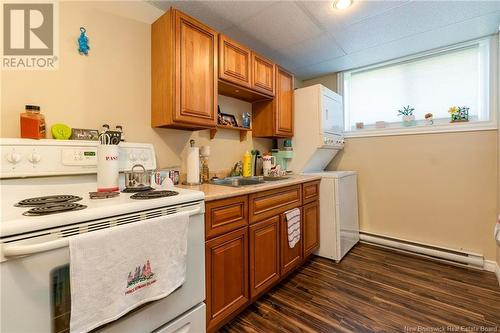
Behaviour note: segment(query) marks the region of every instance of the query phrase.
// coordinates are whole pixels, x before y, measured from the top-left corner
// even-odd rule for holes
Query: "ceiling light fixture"
[[[342,10],[343,9],[345,9],[352,5],[352,0],[335,0],[333,4],[334,8]]]

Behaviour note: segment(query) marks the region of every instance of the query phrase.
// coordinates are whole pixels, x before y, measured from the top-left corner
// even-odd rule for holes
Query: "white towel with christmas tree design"
[[[183,284],[185,280],[189,215],[184,213],[169,215],[78,235],[70,238],[70,264],[71,310],[70,333],[86,332],[117,319],[133,309],[145,303],[165,297]]]

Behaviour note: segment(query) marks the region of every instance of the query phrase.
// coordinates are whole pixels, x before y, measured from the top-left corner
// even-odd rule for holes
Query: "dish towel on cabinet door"
[[[115,320],[142,304],[165,297],[184,283],[186,272],[187,238],[189,218],[188,213],[179,213],[102,230],[83,234],[70,238],[70,270],[71,304],[70,332],[87,332],[106,323]]]
[[[300,222],[301,216],[299,207],[285,212],[286,219],[287,221],[288,235],[288,239],[289,247],[292,248],[299,242],[300,238]]]

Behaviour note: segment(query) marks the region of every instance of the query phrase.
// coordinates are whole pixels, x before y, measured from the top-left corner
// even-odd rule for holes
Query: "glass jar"
[[[242,126],[245,128],[250,128],[250,113],[248,112],[243,112],[242,117]]]
[[[25,105],[25,112],[20,114],[20,120],[21,138],[38,139],[42,139],[46,137],[46,132],[45,117],[40,112],[40,107],[36,105]]]

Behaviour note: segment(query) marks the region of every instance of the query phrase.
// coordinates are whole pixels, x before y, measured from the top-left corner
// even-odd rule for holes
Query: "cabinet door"
[[[303,214],[302,212],[303,220],[303,258],[306,258],[308,256],[319,247],[319,201],[315,201],[310,203],[303,206]]]
[[[292,248],[290,248],[288,240],[288,227],[287,220],[285,214],[280,214],[280,224],[280,272],[281,276],[283,276],[295,268],[301,263],[302,259],[302,251],[303,237],[302,232],[300,241]],[[301,218],[301,225],[303,222]]]
[[[275,108],[274,112],[275,118],[275,135],[292,137],[293,135],[293,84],[293,75],[278,66],[276,66],[276,81]]]
[[[219,78],[246,87],[250,87],[251,68],[251,51],[247,48],[223,35],[219,35]]]
[[[279,215],[250,226],[249,230],[250,238],[250,294],[252,299],[254,299],[279,280],[279,236]]]
[[[205,243],[206,279],[207,327],[211,330],[220,323],[226,319],[233,313],[247,304],[249,300],[248,279],[248,228],[246,227],[229,233],[211,240]]]
[[[252,52],[252,89],[269,95],[274,97],[274,75],[275,67],[273,62]]]
[[[179,11],[175,11],[175,103],[174,122],[207,127],[215,126],[216,122],[217,90],[217,33],[213,30]]]

